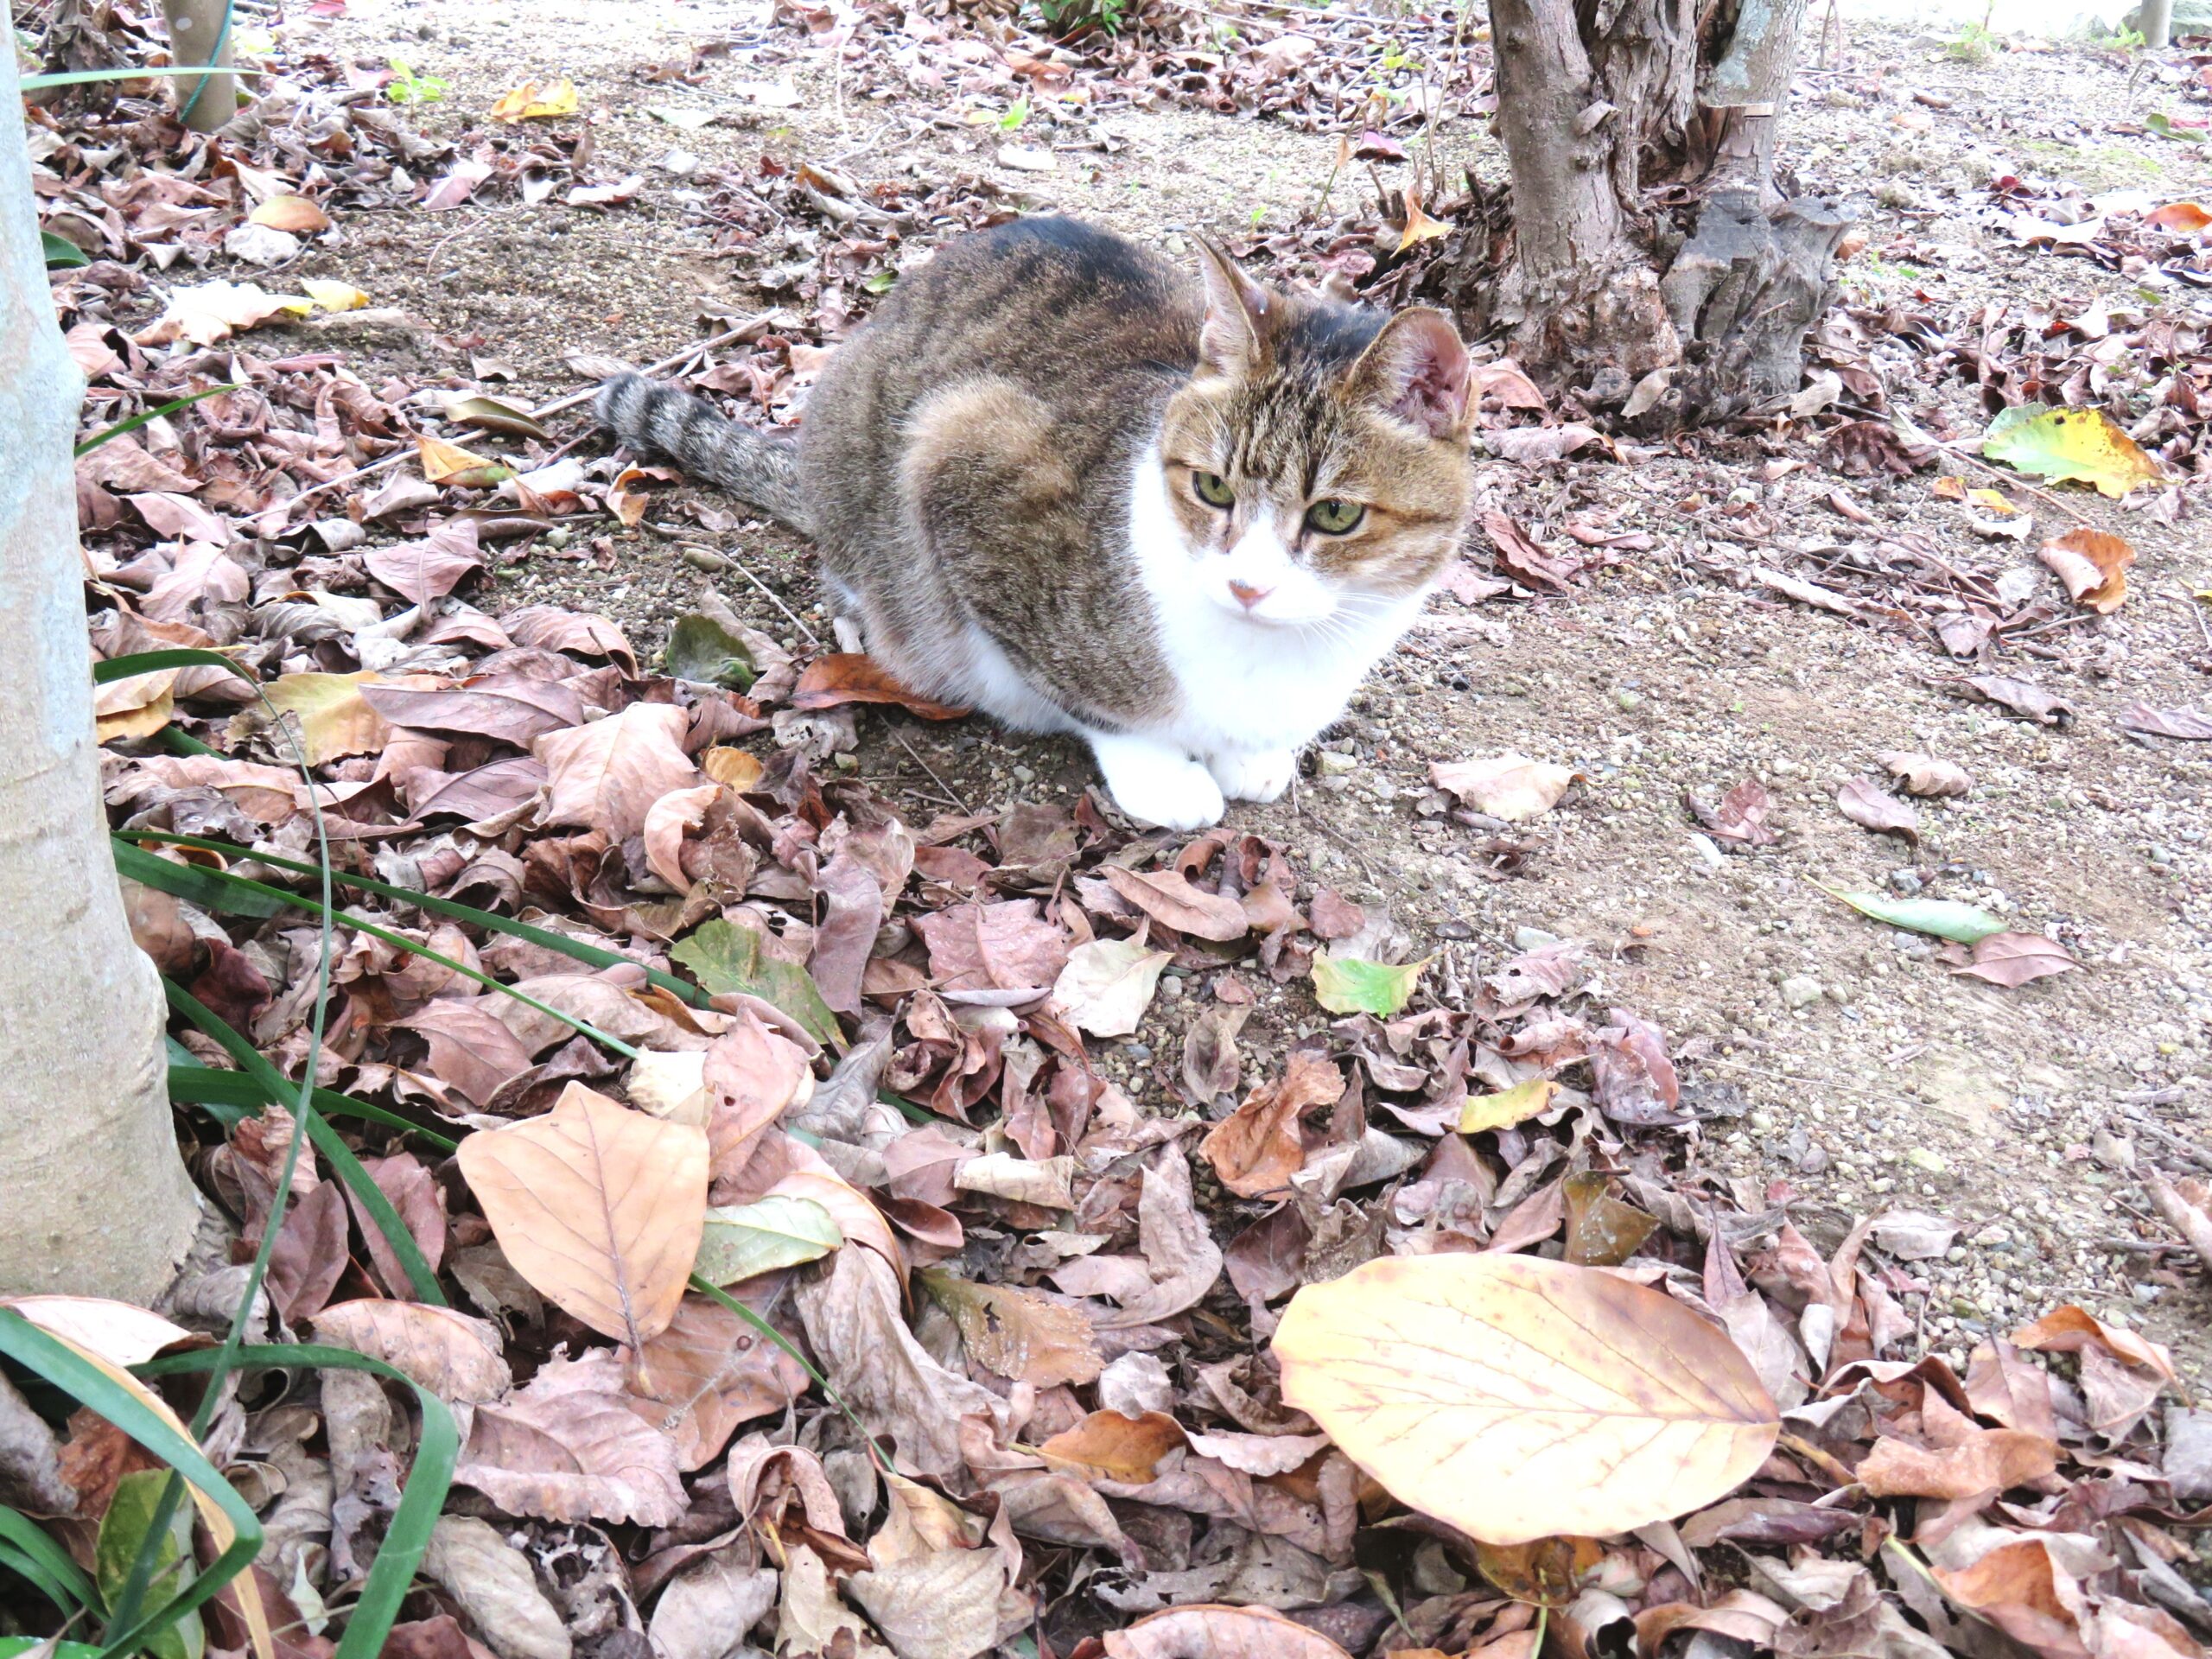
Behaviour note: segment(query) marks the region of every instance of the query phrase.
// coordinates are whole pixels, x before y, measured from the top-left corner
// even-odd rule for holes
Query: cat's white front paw
[[[1181,830],[1205,828],[1220,821],[1225,809],[1223,791],[1205,766],[1173,747],[1125,734],[1096,734],[1090,740],[1109,791],[1117,806],[1131,818],[1163,828]]]
[[[1208,760],[1209,770],[1224,794],[1230,799],[1261,803],[1273,802],[1288,787],[1296,769],[1296,752],[1287,748],[1274,749],[1213,755]]]

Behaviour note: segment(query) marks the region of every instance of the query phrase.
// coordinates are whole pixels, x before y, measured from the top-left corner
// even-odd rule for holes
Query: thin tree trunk
[[[1573,378],[1598,374],[1623,382],[1676,360],[1681,346],[1658,293],[1656,275],[1630,226],[1638,195],[1637,156],[1644,125],[1669,105],[1668,88],[1656,78],[1672,68],[1675,53],[1652,48],[1669,34],[1664,23],[1681,0],[1627,0],[1594,54],[1580,35],[1574,0],[1491,0],[1500,129],[1512,175],[1514,264],[1490,320],[1511,326],[1516,355]]]
[[[2145,48],[2152,50],[2164,50],[2170,45],[2172,6],[2171,0],[2142,0],[2140,17]]]
[[[233,58],[227,23],[229,0],[162,0],[162,9],[169,35],[174,62],[179,67],[230,64]],[[189,130],[200,132],[213,132],[229,121],[237,111],[236,81],[230,74],[175,79],[180,118]]]
[[[7,595],[10,637],[0,657],[0,1292],[67,1291],[149,1302],[164,1287],[194,1232],[199,1203],[180,1159],[166,1090],[162,999],[153,965],[133,943],[124,914],[101,810],[70,444],[84,380],[65,350],[42,270],[22,122],[0,118],[0,593]],[[13,53],[0,54],[0,111],[15,107],[19,94]]]

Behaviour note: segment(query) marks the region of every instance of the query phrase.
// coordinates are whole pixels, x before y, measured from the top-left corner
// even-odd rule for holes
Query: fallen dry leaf
[[[2194,709],[2185,708],[2161,710],[2139,702],[2128,704],[2122,710],[2119,720],[2125,729],[2148,734],[2189,741],[2212,741],[2212,715]]]
[[[969,1357],[996,1374],[1041,1388],[1095,1381],[1104,1366],[1090,1322],[1078,1309],[1017,1287],[976,1283],[940,1271],[926,1271],[918,1275],[930,1294],[952,1314]]]
[[[529,1385],[498,1404],[479,1405],[453,1479],[480,1490],[506,1512],[574,1525],[593,1520],[661,1527],[674,1522],[687,1508],[673,1439],[640,1417],[623,1386],[623,1366],[612,1352],[593,1349],[579,1358],[555,1357],[542,1366]]]
[[[2119,609],[2127,594],[2126,570],[2137,556],[2133,547],[2120,537],[2087,528],[2078,528],[2045,542],[2039,552],[2044,563],[2056,574],[2075,602],[2102,615]]]
[[[1304,1113],[1319,1106],[1334,1104],[1344,1092],[1344,1078],[1338,1067],[1320,1056],[1300,1051],[1293,1054],[1283,1078],[1255,1090],[1229,1117],[1216,1124],[1199,1144],[1198,1151],[1214,1168],[1223,1185],[1241,1197],[1255,1198],[1286,1192],[1290,1178],[1304,1166],[1305,1153],[1300,1122]]]
[[[1291,1302],[1274,1340],[1284,1402],[1310,1414],[1338,1446],[1400,1499],[1488,1543],[1515,1544],[1557,1535],[1605,1535],[1688,1512],[1726,1495],[1761,1465],[1779,1433],[1779,1416],[1749,1363],[1728,1336],[1661,1293],[1607,1273],[1522,1255],[1486,1253],[1378,1258],[1331,1282],[1306,1286]]]
[[[557,118],[575,113],[578,106],[577,89],[569,79],[564,76],[545,84],[531,79],[499,97],[488,111],[493,119],[510,124],[532,118]]]
[[[804,671],[791,699],[791,707],[803,710],[817,710],[850,702],[894,704],[929,721],[948,721],[963,718],[970,710],[933,702],[907,690],[872,658],[861,653],[841,653],[818,658]]]
[[[1067,1466],[1111,1481],[1135,1484],[1152,1481],[1160,1460],[1185,1444],[1185,1435],[1172,1417],[1154,1411],[1132,1418],[1110,1409],[1094,1412],[1040,1443],[1036,1449],[1052,1465]]]
[[[1552,808],[1579,774],[1570,767],[1533,760],[1511,751],[1499,755],[1453,762],[1432,762],[1430,768],[1431,782],[1457,796],[1464,805],[1477,812],[1509,822],[1520,822],[1536,817]]]
[[[2040,933],[2006,931],[1983,938],[1972,947],[1972,962],[1953,970],[1956,976],[1974,977],[2009,988],[2073,970],[2081,965],[2063,946]]]
[[[2106,1325],[2076,1305],[2061,1306],[2030,1325],[2015,1331],[2009,1338],[2014,1346],[2029,1351],[2077,1352],[2092,1348],[2126,1364],[2144,1368],[2171,1383],[2177,1376],[2170,1351],[2130,1331]]]
[[[1965,796],[1973,787],[1972,777],[1956,763],[1912,752],[1883,752],[1875,758],[1907,794],[1925,798]]]
[[[474,1403],[498,1399],[509,1390],[513,1378],[501,1353],[496,1326],[447,1307],[399,1301],[364,1300],[328,1306],[313,1318],[316,1339],[386,1362],[446,1401]]]
[[[1170,1608],[1140,1619],[1124,1630],[1107,1631],[1102,1639],[1109,1659],[1351,1659],[1344,1648],[1313,1630],[1265,1607],[1197,1604]]]
[[[303,235],[317,233],[330,227],[330,219],[313,200],[296,195],[279,194],[258,204],[248,216],[249,222],[289,232]]]
[[[1899,834],[1913,843],[1918,841],[1918,822],[1916,810],[1868,779],[1853,779],[1843,785],[1837,796],[1838,807],[1848,819],[1871,830]]]
[[[158,319],[132,338],[140,345],[166,344],[181,339],[205,347],[285,313],[304,316],[313,309],[313,302],[302,296],[271,295],[255,284],[218,281],[170,291],[166,311]]]
[[[688,722],[683,710],[669,704],[636,702],[617,714],[573,729],[546,733],[532,744],[533,753],[547,766],[549,791],[541,821],[549,825],[582,825],[601,830],[616,841],[642,833],[651,809],[663,796],[697,785],[698,771],[682,746]]]
[[[637,1348],[664,1329],[674,1317],[702,1237],[708,1183],[708,1140],[704,1129],[662,1122],[620,1105],[580,1084],[570,1083],[549,1114],[467,1136],[456,1154],[460,1169],[512,1264],[534,1288],[594,1330]]]
[[[1106,872],[1107,881],[1116,893],[1162,925],[1195,938],[1224,943],[1243,938],[1252,927],[1243,906],[1225,894],[1205,893],[1175,869],[1141,872],[1109,866]]]
[[[1134,1034],[1151,1004],[1161,970],[1173,960],[1173,953],[1148,949],[1141,938],[1094,941],[1074,947],[1053,987],[1053,1001],[1071,1025],[1095,1036],[1109,1037]]]

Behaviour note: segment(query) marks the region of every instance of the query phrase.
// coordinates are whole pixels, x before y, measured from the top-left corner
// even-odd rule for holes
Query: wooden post
[[[179,67],[232,63],[229,0],[162,0],[162,9],[170,38],[173,60]],[[213,132],[229,122],[238,108],[235,78],[226,74],[175,79],[175,95],[181,119],[190,130]]]

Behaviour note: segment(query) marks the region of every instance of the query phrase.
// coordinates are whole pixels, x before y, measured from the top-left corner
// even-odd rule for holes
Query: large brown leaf
[[[686,1296],[669,1327],[630,1357],[626,1382],[632,1410],[646,1421],[674,1435],[682,1469],[695,1471],[719,1456],[739,1425],[782,1409],[808,1386],[804,1369],[741,1315],[703,1296]]]
[[[1242,904],[1227,895],[1204,892],[1175,869],[1141,873],[1110,865],[1105,872],[1109,885],[1116,894],[1161,924],[1192,937],[1224,943],[1243,939],[1252,926]]]
[[[607,1351],[594,1351],[579,1359],[555,1358],[542,1367],[529,1386],[499,1405],[480,1406],[453,1478],[482,1491],[506,1512],[573,1524],[593,1519],[658,1526],[671,1524],[687,1508],[674,1440],[639,1416],[622,1385],[622,1363]]]
[[[512,1387],[512,1375],[500,1351],[497,1329],[488,1322],[444,1307],[393,1300],[360,1300],[327,1306],[314,1318],[314,1330],[319,1340],[386,1362],[446,1401],[477,1403],[498,1399]]]
[[[448,688],[359,683],[359,695],[376,714],[394,725],[421,730],[476,734],[524,747],[546,734],[580,725],[585,717],[582,698],[574,689],[560,683],[511,676],[491,676]]]
[[[1018,899],[989,904],[967,904],[915,917],[913,925],[929,950],[931,972],[943,989],[963,990],[1052,987],[1067,962],[1070,942],[1064,929],[1042,917],[1036,899]]]
[[[582,825],[602,831],[616,842],[642,832],[649,810],[664,794],[696,786],[700,774],[682,745],[689,725],[684,711],[671,705],[640,702],[605,719],[574,729],[548,733],[537,740],[532,751],[548,767],[549,791],[541,818],[548,825]]]
[[[708,1182],[707,1135],[702,1128],[655,1120],[573,1082],[546,1116],[467,1136],[459,1147],[458,1164],[508,1259],[531,1286],[591,1328],[637,1348],[665,1329],[676,1313],[702,1236]]]
[[[1512,1544],[1556,1535],[1604,1536],[1695,1510],[1724,1496],[1760,1467],[1780,1431],[1778,1414],[1747,1359],[1726,1334],[1663,1294],[1609,1273],[1529,1257],[1485,1253],[1377,1259],[1335,1281],[1301,1289],[1285,1314],[1274,1342],[1285,1402],[1307,1412],[1345,1452],[1402,1500],[1488,1543]]]
[[[1123,1630],[1107,1632],[1103,1639],[1109,1659],[1350,1659],[1344,1649],[1324,1636],[1265,1607],[1199,1604],[1171,1608],[1146,1617]]]

